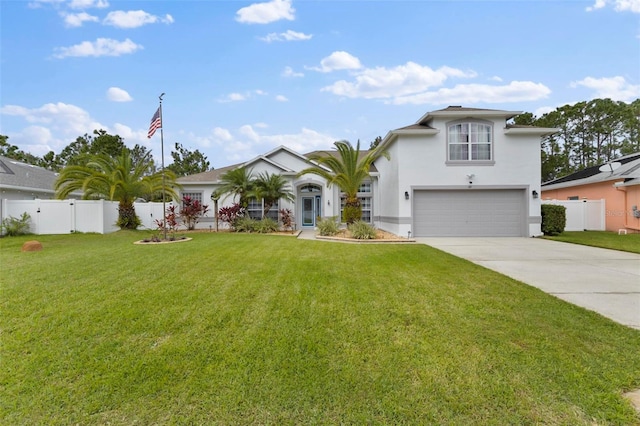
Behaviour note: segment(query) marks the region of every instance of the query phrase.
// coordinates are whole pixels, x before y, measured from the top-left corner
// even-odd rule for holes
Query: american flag
[[[162,127],[161,112],[160,107],[159,107],[153,116],[151,120],[150,126],[149,128],[147,137],[150,138],[152,137],[157,129]]]

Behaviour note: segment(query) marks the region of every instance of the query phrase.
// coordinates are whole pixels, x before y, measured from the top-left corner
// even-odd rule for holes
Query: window
[[[368,223],[372,222],[372,181],[367,181],[362,183],[359,187],[357,195],[360,202],[362,211],[361,220]],[[341,217],[343,217],[343,212],[346,199],[343,192],[341,195]]]
[[[450,125],[448,128],[448,161],[488,161],[492,160],[492,126],[488,124],[476,122],[466,122]]]
[[[182,194],[182,198],[189,197],[193,201],[199,201],[202,205],[202,192],[183,192]]]
[[[371,184],[370,182],[366,182],[361,184],[358,190],[359,193],[371,193]]]
[[[258,200],[258,199],[253,198],[249,200],[247,211],[249,217],[253,219],[260,220],[263,218],[263,214],[264,208],[262,199]],[[265,217],[278,221],[279,201],[272,205],[269,211]]]
[[[365,222],[370,223],[372,222],[372,200],[370,196],[368,197],[360,197],[358,198],[360,202],[362,214],[360,219]],[[341,217],[343,217],[343,212],[346,201],[346,198],[343,196],[341,199]]]

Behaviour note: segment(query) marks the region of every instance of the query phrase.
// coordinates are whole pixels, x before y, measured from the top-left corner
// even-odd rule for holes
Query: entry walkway
[[[590,247],[536,238],[415,238],[418,242],[423,243],[503,274],[538,288],[563,300],[599,313],[617,322],[633,328],[640,329],[640,255],[624,252]]]

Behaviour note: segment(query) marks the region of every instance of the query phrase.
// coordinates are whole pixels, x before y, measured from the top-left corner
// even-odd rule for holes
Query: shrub
[[[368,223],[358,220],[348,226],[350,232],[352,237],[356,239],[375,239],[377,235],[377,231],[373,226]]]
[[[282,225],[284,230],[293,230],[293,223],[294,217],[293,219],[292,211],[289,209],[280,209],[279,211],[281,218]]]
[[[324,218],[316,222],[317,227],[321,236],[331,236],[336,235],[339,231],[338,223],[337,223],[335,215],[334,217]]]
[[[236,203],[231,206],[225,207],[220,208],[218,212],[218,217],[221,222],[227,223],[230,229],[235,230],[235,224],[239,219],[244,217],[246,213],[246,209],[239,204],[240,203]]]
[[[237,232],[246,232],[248,233],[256,231],[258,225],[258,221],[249,217],[242,216],[244,217],[238,217],[232,225],[233,229]]]
[[[188,230],[193,230],[198,222],[200,218],[206,214],[208,210],[208,205],[204,205],[197,200],[192,200],[190,196],[184,196],[182,200],[182,207],[179,213],[179,215],[182,221],[186,226]]]
[[[31,218],[29,214],[24,211],[20,218],[17,218],[10,216],[4,219],[1,224],[0,228],[1,234],[8,236],[14,236],[25,235],[30,233],[30,220]]]
[[[558,235],[564,231],[566,224],[566,209],[564,206],[548,204],[542,204],[541,207],[542,223],[541,227],[544,234],[549,236]]]
[[[264,218],[261,220],[256,222],[254,229],[256,232],[263,233],[270,233],[278,231],[278,222],[270,218]]]

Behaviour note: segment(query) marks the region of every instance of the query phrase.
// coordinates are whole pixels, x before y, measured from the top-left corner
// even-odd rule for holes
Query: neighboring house
[[[380,228],[402,236],[541,236],[540,200],[539,196],[541,179],[540,142],[542,136],[553,133],[558,129],[511,125],[506,122],[521,112],[453,107],[425,114],[413,125],[390,131],[381,142],[390,153],[390,161],[383,157],[373,164],[369,179],[362,184],[359,195],[363,209],[362,219]],[[210,196],[220,184],[220,177],[227,171],[243,165],[252,170],[254,175],[261,172],[278,173],[288,178],[296,198],[295,203],[283,203],[277,208],[288,208],[293,211],[298,229],[315,226],[318,217],[341,216],[342,198],[338,187],[328,187],[324,179],[310,174],[297,177],[297,173],[311,164],[307,156],[282,146],[247,162],[177,179],[183,187],[182,194],[210,203]],[[252,216],[260,215],[260,201],[253,204]],[[214,219],[210,217],[203,219],[203,226],[208,227]],[[230,198],[220,200],[221,206],[233,202]]]
[[[617,160],[588,168],[543,184],[542,189],[542,197],[546,200],[605,200],[605,228],[609,231],[617,231],[621,229],[640,231],[640,152],[622,157]]]
[[[24,200],[41,199],[53,199],[55,194],[54,183],[57,178],[58,174],[49,170],[37,166],[31,165],[6,157],[0,156],[0,199]]]

